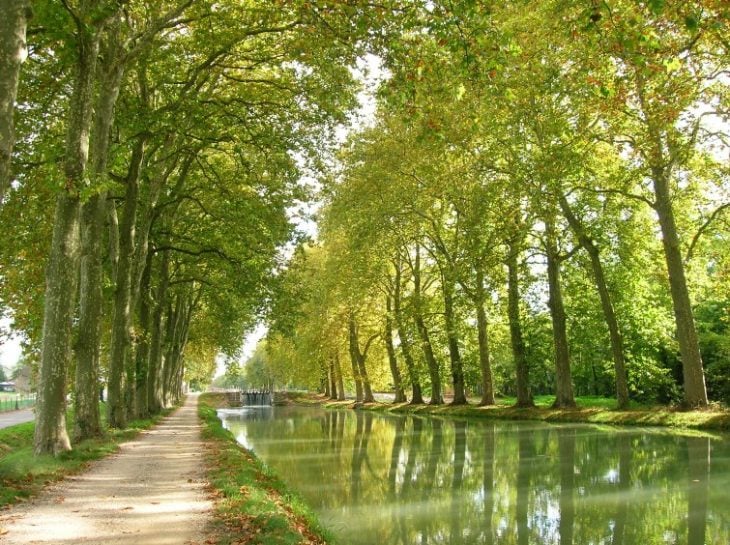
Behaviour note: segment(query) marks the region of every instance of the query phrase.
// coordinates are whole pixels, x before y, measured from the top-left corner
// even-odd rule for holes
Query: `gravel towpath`
[[[34,500],[0,513],[0,545],[191,545],[204,543],[207,524],[211,517],[212,504],[205,493],[205,471],[200,426],[196,412],[197,396],[188,396],[185,405],[163,420],[153,429],[143,432],[134,440],[123,444],[118,453],[94,463],[82,474],[68,478],[48,488]]]

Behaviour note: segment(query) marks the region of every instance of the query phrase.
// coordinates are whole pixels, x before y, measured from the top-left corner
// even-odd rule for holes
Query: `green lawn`
[[[598,408],[610,410],[617,410],[617,403],[615,399],[601,396],[580,396],[576,398],[577,407],[586,408]],[[537,407],[543,408],[547,408],[551,406],[555,400],[555,395],[539,395],[533,397]],[[497,404],[507,406],[513,405],[516,401],[516,397],[507,396],[497,399]],[[635,401],[630,401],[630,409],[636,409],[647,408],[647,407]]]

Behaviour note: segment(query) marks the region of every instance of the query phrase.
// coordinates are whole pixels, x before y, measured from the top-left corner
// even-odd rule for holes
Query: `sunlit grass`
[[[293,495],[271,470],[250,452],[238,444],[232,434],[223,428],[215,409],[224,405],[222,394],[202,394],[199,400],[198,413],[204,424],[204,436],[208,441],[209,480],[216,498],[216,523],[215,542],[220,545],[228,545],[241,543],[263,545],[325,544],[333,542],[310,510],[297,496]]]
[[[518,420],[539,420],[553,422],[565,422],[644,426],[662,426],[680,429],[715,430],[730,430],[730,410],[720,406],[712,406],[699,410],[681,410],[675,407],[661,406],[646,406],[632,401],[628,410],[618,410],[615,399],[596,396],[584,396],[576,398],[577,407],[573,409],[562,409],[552,408],[555,397],[551,395],[535,396],[535,408],[514,408],[515,397],[500,397],[494,406],[480,407],[476,405],[478,400],[472,398],[469,405],[451,406],[447,404],[437,406],[382,403],[358,405],[362,410],[386,411],[410,413],[448,415],[463,417],[488,418]],[[330,408],[350,408],[356,406],[352,400],[345,402],[334,402],[321,396],[311,395],[307,398],[299,396],[294,403],[322,404]]]
[[[617,402],[615,399],[602,396],[576,396],[576,403],[579,408],[599,408],[609,410],[613,410],[617,409]],[[539,395],[533,397],[536,407],[547,408],[551,407],[555,400],[555,395]],[[509,406],[514,405],[516,401],[516,397],[512,396],[504,396],[497,399],[497,404],[501,406]],[[630,401],[630,409],[646,408],[646,406],[634,401]]]

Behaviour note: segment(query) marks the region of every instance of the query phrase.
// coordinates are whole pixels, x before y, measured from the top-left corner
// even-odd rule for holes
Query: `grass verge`
[[[324,545],[333,543],[332,537],[323,529],[310,509],[295,495],[250,451],[239,445],[232,434],[224,428],[216,412],[216,408],[227,407],[225,394],[207,393],[200,396],[198,404],[198,413],[203,423],[203,436],[206,441],[206,454],[209,470],[208,476],[216,506],[212,541],[219,545]]]
[[[104,437],[80,442],[74,445],[73,449],[56,457],[49,455],[33,456],[33,437],[35,424],[31,422],[0,429],[0,509],[24,500],[38,493],[45,485],[81,471],[92,461],[102,458],[116,451],[121,443],[132,439],[141,431],[150,427],[171,411],[166,411],[161,415],[148,419],[131,421],[125,430],[109,430]]]
[[[688,429],[726,431],[730,431],[730,410],[716,407],[700,410],[682,410],[664,406],[652,407],[634,406],[627,410],[615,410],[615,400],[590,396],[576,399],[578,407],[574,409],[552,409],[553,396],[541,396],[535,400],[537,405],[533,408],[517,408],[509,404],[515,400],[500,399],[496,405],[487,407],[480,407],[473,404],[464,406],[442,405],[438,406],[383,403],[357,404],[351,401],[331,401],[322,396],[305,396],[299,395],[293,401],[297,403],[321,404],[327,407],[348,408],[385,412],[428,414],[449,416],[519,420],[534,420],[552,422],[562,422],[641,426],[660,426],[678,429]]]

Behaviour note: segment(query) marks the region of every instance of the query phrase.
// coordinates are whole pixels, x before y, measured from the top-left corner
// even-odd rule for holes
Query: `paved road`
[[[21,410],[4,412],[0,412],[0,429],[19,424],[20,424],[34,420],[34,413],[32,409],[23,409]]]

